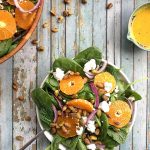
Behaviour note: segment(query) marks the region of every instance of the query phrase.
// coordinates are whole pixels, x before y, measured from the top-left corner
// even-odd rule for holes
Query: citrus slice
[[[108,72],[103,72],[95,76],[94,80],[94,84],[96,85],[101,84],[105,85],[103,84],[107,82],[112,84],[112,87],[110,91],[108,91],[108,93],[112,93],[116,86],[116,81],[113,75],[112,75]]]
[[[7,0],[7,2],[11,5],[15,5],[14,2],[14,0]]]
[[[12,14],[5,10],[0,10],[0,40],[3,40],[11,38],[15,33],[17,29],[16,30],[16,25],[15,20],[12,15]]]
[[[89,112],[92,112],[94,108],[93,109],[93,105],[88,101],[83,99],[73,99],[75,100],[71,100],[66,103],[68,104],[66,105],[71,106],[85,110]]]
[[[108,113],[107,114],[109,118],[108,117],[109,123],[110,124],[118,128],[121,128],[128,124],[131,118],[131,114],[132,112],[128,104],[125,102],[121,100],[117,100],[115,101],[110,105],[110,109]]]
[[[67,95],[72,95],[77,93],[83,88],[84,84],[84,80],[81,76],[77,75],[70,75],[69,77],[64,79],[60,81],[60,90]]]
[[[78,121],[77,119],[69,116],[59,116],[57,120],[57,124],[60,126],[61,125],[63,126],[57,130],[57,133],[61,136],[67,138],[73,137],[77,135],[76,132],[76,128]]]
[[[21,12],[17,7],[15,10],[15,19],[18,26],[23,29],[26,30],[30,28],[35,18],[36,12],[29,13],[25,13]],[[26,1],[22,1],[19,3],[22,8],[27,11],[33,8],[34,7],[34,3],[30,1],[26,0],[28,1],[24,0]]]

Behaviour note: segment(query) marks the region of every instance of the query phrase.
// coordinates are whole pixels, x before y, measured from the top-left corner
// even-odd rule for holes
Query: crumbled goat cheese
[[[91,60],[87,62],[84,66],[84,70],[83,68],[84,72],[88,72],[92,70],[96,69],[96,63],[95,59],[91,59]]]
[[[100,103],[99,106],[100,109],[105,112],[109,112],[109,104],[105,101],[104,101]]]
[[[106,82],[104,84],[104,88],[106,92],[109,92],[112,88],[112,83]]]
[[[87,124],[87,130],[91,132],[91,133],[95,133],[96,128],[95,123],[95,121],[89,120]]]
[[[135,97],[134,96],[130,96],[128,99],[128,100],[133,101],[135,101]]]
[[[110,97],[110,93],[106,93],[105,96]]]
[[[96,145],[94,143],[92,144],[87,145],[87,149],[92,150],[96,150]]]
[[[83,131],[83,127],[77,127],[76,130],[77,135],[82,135]]]
[[[64,71],[59,68],[56,68],[56,72],[53,73],[54,77],[58,80],[62,80],[65,74],[64,75]]]
[[[65,148],[62,144],[59,144],[59,150],[66,150],[66,146]]]
[[[115,91],[114,89],[115,93],[117,93],[119,92],[118,86],[116,86]]]

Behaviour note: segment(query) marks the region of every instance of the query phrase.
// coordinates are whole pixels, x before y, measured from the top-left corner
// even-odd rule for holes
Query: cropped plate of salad
[[[32,97],[37,107],[37,113],[41,126],[49,132],[51,144],[47,148],[47,150],[95,150],[111,150],[115,147],[125,142],[135,118],[135,109],[136,107],[135,102],[141,99],[141,96],[134,90],[129,82],[121,71],[113,65],[102,59],[102,54],[98,48],[94,47],[90,47],[80,53],[73,59],[62,57],[59,58],[54,61],[51,72],[44,81],[41,88],[35,89],[32,93]]]
[[[43,2],[43,0],[0,0],[0,58],[9,53],[18,46],[18,45],[31,27],[35,20],[37,14],[39,15],[37,12],[37,10],[41,5]],[[29,36],[32,34],[28,35]],[[25,37],[28,38],[30,37]]]

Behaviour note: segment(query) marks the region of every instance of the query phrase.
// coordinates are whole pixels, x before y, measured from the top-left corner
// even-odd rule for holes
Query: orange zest
[[[114,101],[110,106],[110,109],[108,113],[107,112],[109,123],[110,124],[118,128],[121,128],[128,124],[131,118],[131,113],[132,113],[130,108],[128,104],[125,102],[121,100],[116,100],[118,101]]]
[[[64,79],[60,81],[60,90],[67,95],[72,95],[77,93],[83,88],[84,84],[84,80],[81,76],[77,75],[70,75],[69,77]]]
[[[12,38],[14,34],[15,34],[17,29],[16,30],[16,25],[14,17],[13,18],[12,14],[5,10],[0,10],[0,40],[4,40],[7,39]]]
[[[89,112],[92,112],[94,108],[93,109],[93,105],[88,101],[83,99],[73,99],[75,100],[71,100],[66,103],[68,104],[66,105],[71,106],[85,110]]]
[[[18,27],[19,27],[25,30],[29,29],[33,23],[33,22],[35,18],[36,12],[29,13],[25,13],[21,12],[17,7],[15,10],[15,19]],[[27,11],[33,8],[34,7],[34,3],[30,1],[26,0],[28,1],[23,1],[19,3],[22,8]]]
[[[78,122],[79,121],[75,118],[73,118],[69,116],[59,116],[57,120],[57,123],[58,125],[63,124],[65,125],[65,129],[67,130],[63,130],[63,127],[58,129],[57,132],[60,136],[67,138],[73,137],[77,135],[76,132],[76,126]]]
[[[111,93],[112,93],[116,86],[116,81],[113,75],[112,75],[108,72],[103,72],[95,76],[94,80],[94,84],[96,85],[100,84],[99,83],[104,85],[105,82],[112,83],[112,87],[110,91],[108,92]]]

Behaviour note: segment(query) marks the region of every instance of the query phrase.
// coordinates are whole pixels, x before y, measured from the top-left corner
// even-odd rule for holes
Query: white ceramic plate
[[[133,108],[131,121],[130,128],[130,132],[132,128],[135,121],[137,108],[137,104],[133,102],[131,103],[132,105],[132,110]],[[126,82],[129,84],[131,83],[126,75],[121,71],[120,72],[121,78]],[[53,138],[52,134],[49,133],[51,132],[45,131],[44,133],[48,140],[51,142]],[[43,127],[39,117],[39,112],[37,106],[36,108],[37,118],[40,126],[42,130],[45,128]],[[42,88],[45,82],[49,75],[48,74],[42,83],[40,87]],[[108,65],[112,66],[117,69],[119,68],[111,63],[108,63]],[[133,87],[131,85],[131,87],[133,91]]]

